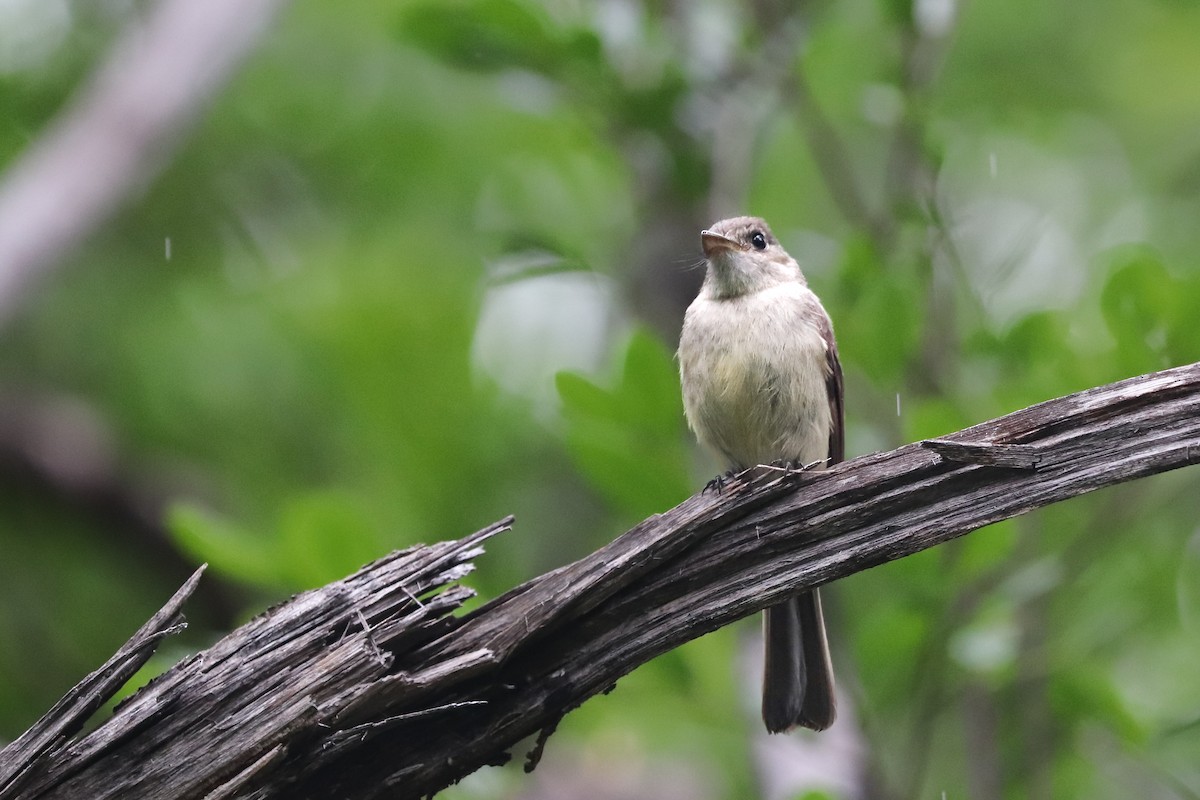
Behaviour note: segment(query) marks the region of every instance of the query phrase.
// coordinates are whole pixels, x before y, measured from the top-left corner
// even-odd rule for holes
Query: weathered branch
[[[88,719],[123,686],[152,655],[160,640],[179,631],[184,625],[180,611],[185,600],[192,594],[205,568],[201,566],[160,610],[131,637],[104,665],[81,681],[41,719],[0,753],[0,790],[19,783],[30,773],[39,768],[39,760],[81,729]]]
[[[0,786],[0,798],[417,797],[434,792],[485,764],[500,763],[524,736],[553,729],[563,715],[654,656],[777,602],[788,595],[927,548],[996,521],[1105,486],[1200,462],[1200,362],[1056,399],[942,438],[852,460],[825,472],[752,471],[644,522],[587,558],[535,579],[459,619],[448,617],[468,590],[438,588],[464,575],[482,540],[507,526],[507,520],[466,539],[394,554],[331,586],[296,597],[175,667],[118,709],[112,718],[75,743],[57,742],[18,786]],[[0,752],[0,775],[17,774],[11,762],[10,748]]]

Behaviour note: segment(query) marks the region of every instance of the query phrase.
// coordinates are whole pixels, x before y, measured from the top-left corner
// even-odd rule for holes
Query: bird
[[[831,319],[808,283],[798,263],[779,243],[764,219],[742,216],[719,221],[700,233],[707,269],[701,289],[685,313],[677,355],[686,420],[700,443],[734,471],[777,462],[821,468],[840,462],[844,456],[843,376]],[[774,734],[802,727],[820,731],[833,724],[836,714],[834,679],[819,593],[812,588],[765,610],[762,715],[766,729]]]

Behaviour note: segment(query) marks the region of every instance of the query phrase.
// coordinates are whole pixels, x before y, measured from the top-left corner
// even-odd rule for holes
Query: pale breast
[[[699,440],[736,468],[783,459],[807,463],[827,458],[831,414],[826,386],[828,367],[826,348],[815,321],[824,311],[816,298],[804,285],[788,284],[737,298],[714,300],[701,296],[689,307],[682,332],[679,352],[685,409],[688,420]]]

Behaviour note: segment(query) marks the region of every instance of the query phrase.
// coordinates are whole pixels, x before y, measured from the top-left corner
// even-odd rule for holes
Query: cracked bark
[[[72,739],[93,704],[62,703],[0,754],[0,798],[330,798],[421,797],[435,792],[486,764],[502,763],[522,738],[554,727],[563,715],[648,660],[691,639],[765,608],[796,592],[926,549],[994,522],[1100,488],[1200,462],[1200,366],[1199,362],[1062,397],[934,440],[854,459],[820,473],[754,469],[645,521],[586,558],[536,578],[460,618],[451,614],[471,592],[458,584],[486,539],[508,528],[506,519],[461,540],[393,553],[343,580],[297,596],[229,634],[214,646],[184,660],[118,707],[113,716],[84,737]],[[174,623],[183,590],[135,637],[142,659]],[[85,681],[88,686],[119,684],[102,669]]]

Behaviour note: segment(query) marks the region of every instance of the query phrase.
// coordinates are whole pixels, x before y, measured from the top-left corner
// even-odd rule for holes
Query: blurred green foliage
[[[1077,3],[860,0],[814,3],[479,0],[323,3],[298,0],[208,114],[163,176],[98,235],[0,331],[0,402],[23,392],[84,403],[113,443],[110,479],[134,498],[152,496],[161,539],[151,551],[122,525],[6,466],[0,486],[0,737],[13,737],[130,634],[178,585],[183,567],[206,560],[228,591],[225,604],[196,601],[191,648],[288,593],[324,583],[397,546],[459,536],[513,511],[517,529],[494,543],[469,582],[488,596],[593,549],[641,518],[674,505],[715,473],[685,432],[672,353],[684,306],[699,284],[697,230],[721,215],[765,215],[832,312],[846,369],[849,456],[947,432],[1063,393],[1200,358],[1200,107],[1200,5],[1172,0]],[[1193,469],[1063,503],[842,582],[825,593],[846,725],[864,744],[852,767],[878,797],[1194,797],[1199,795],[1200,493]],[[659,795],[654,775],[692,775],[692,797],[749,797],[762,792],[753,678],[740,659],[754,626],[721,631],[658,659],[564,720],[540,772],[637,785],[632,796]],[[104,53],[134,4],[10,3],[0,21],[0,155],[6,165],[21,155]],[[456,797],[516,797],[537,778],[491,769],[452,791]],[[810,796],[844,796],[839,787],[815,785]],[[11,31],[41,31],[18,47]]]
[[[574,372],[560,372],[556,381],[565,424],[565,442],[585,476],[613,507],[636,521],[662,510],[665,504],[679,503],[690,494],[682,428],[683,413],[679,387],[671,355],[661,342],[641,330],[629,340],[619,382],[610,392]]]

